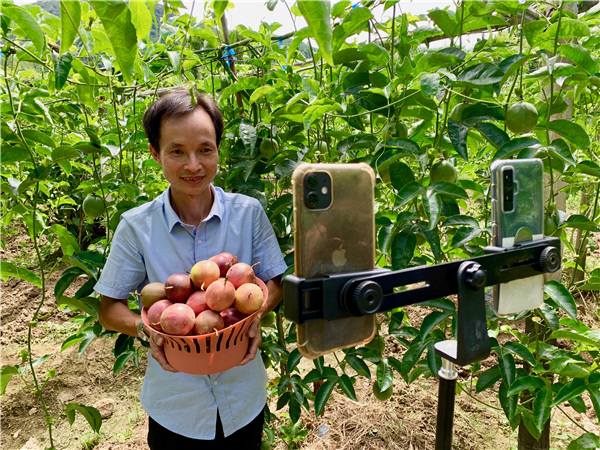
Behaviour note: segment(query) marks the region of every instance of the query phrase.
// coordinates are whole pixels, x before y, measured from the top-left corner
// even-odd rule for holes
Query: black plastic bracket
[[[456,294],[458,298],[457,340],[436,346],[436,352],[457,365],[465,365],[485,358],[490,352],[486,321],[484,291],[485,287],[558,270],[561,260],[559,239],[550,237],[533,242],[522,243],[510,249],[495,247],[486,247],[483,255],[469,259],[429,266],[421,266],[395,271],[385,269],[329,275],[317,278],[307,279],[289,275],[283,280],[284,298],[284,311],[287,319],[299,324],[316,319],[334,320],[345,317],[371,314]]]

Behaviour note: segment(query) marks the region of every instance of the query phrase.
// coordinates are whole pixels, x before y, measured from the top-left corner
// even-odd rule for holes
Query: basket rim
[[[171,335],[158,330],[151,326],[147,318],[147,309],[142,306],[141,314],[143,322],[152,332],[167,338],[172,339],[195,340],[200,339],[213,338],[217,336],[217,332],[213,332],[208,334],[196,335]],[[230,331],[232,332],[237,328],[243,327],[246,322],[255,318],[259,310],[257,310],[243,319],[229,326],[218,331],[218,333],[222,333],[226,331]],[[264,302],[266,302],[268,295],[268,289],[265,283],[257,277],[256,280],[256,284],[263,290],[264,298]]]

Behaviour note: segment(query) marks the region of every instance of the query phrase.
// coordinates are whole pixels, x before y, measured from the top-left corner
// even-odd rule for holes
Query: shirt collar
[[[222,194],[222,190],[218,188],[215,188],[211,183],[210,188],[213,194],[213,203],[207,217],[201,222],[208,222],[213,216],[221,220],[223,216],[224,208],[224,200]],[[161,195],[163,196],[164,210],[169,230],[171,233],[176,224],[184,225],[172,207],[170,200],[170,192],[171,188],[170,187]]]

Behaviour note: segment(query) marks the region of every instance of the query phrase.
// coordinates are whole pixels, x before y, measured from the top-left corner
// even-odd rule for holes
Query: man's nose
[[[186,165],[188,170],[192,171],[196,171],[201,169],[202,167],[202,163],[201,159],[196,153],[192,152],[189,156]]]

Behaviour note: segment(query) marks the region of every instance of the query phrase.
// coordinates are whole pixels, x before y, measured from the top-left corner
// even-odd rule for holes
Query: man
[[[140,397],[142,405],[149,415],[148,443],[151,449],[222,448],[258,449],[260,444],[266,399],[266,372],[261,358],[255,358],[260,342],[260,318],[275,308],[282,298],[280,276],[286,268],[275,235],[263,209],[258,201],[240,194],[229,194],[211,184],[217,172],[219,150],[223,128],[221,112],[210,96],[178,89],[156,100],[145,113],[143,123],[152,156],[162,167],[163,173],[170,186],[162,195],[150,202],[124,213],[115,234],[108,259],[95,289],[102,297],[100,308],[100,322],[107,329],[143,338],[148,334],[151,352]],[[259,278],[266,282],[270,293],[249,331],[250,343],[248,353],[239,366],[215,375],[191,375],[178,372],[169,365],[164,355],[162,337],[154,333],[141,322],[141,317],[128,308],[126,300],[130,293],[150,282],[164,282],[169,275],[191,269],[195,262],[206,259],[224,251],[237,255],[239,262],[260,263],[255,269]]]

